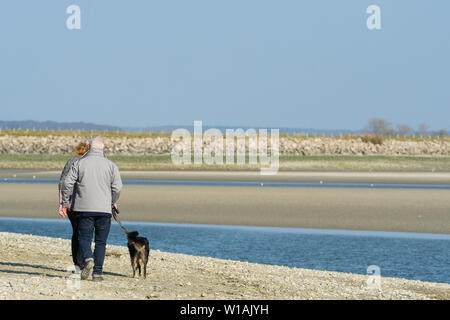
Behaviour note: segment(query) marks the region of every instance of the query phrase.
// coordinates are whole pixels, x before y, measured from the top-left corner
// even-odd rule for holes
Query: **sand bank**
[[[204,257],[168,253],[151,250],[148,270],[149,274],[147,280],[130,278],[131,270],[127,247],[108,245],[104,268],[104,282],[79,281],[71,277],[67,270],[71,267],[70,244],[68,240],[0,232],[0,299],[169,299],[450,299],[450,285],[446,284],[380,277],[380,287],[367,285],[368,275],[362,275],[265,265]]]
[[[397,231],[435,233],[450,233],[450,216],[448,211],[450,207],[449,190],[423,189],[379,189],[313,188],[214,186],[197,186],[125,185],[119,203],[121,210],[121,216],[123,221],[134,221],[247,225],[312,228]],[[58,218],[57,208],[58,202],[56,185],[46,184],[9,184],[0,184],[0,216],[13,217]]]

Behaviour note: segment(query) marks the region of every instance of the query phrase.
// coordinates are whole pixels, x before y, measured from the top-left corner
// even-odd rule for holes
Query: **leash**
[[[119,219],[117,215],[118,214],[121,212],[114,206],[112,206],[112,214],[114,218],[116,221],[124,231],[127,235],[129,233],[128,230],[127,230]]]

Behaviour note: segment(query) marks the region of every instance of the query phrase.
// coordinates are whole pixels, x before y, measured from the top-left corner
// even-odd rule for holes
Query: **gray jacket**
[[[75,161],[79,160],[81,158],[77,156],[73,156],[73,157],[69,159],[63,169],[61,174],[60,179],[58,186],[60,188],[58,189],[61,193],[62,189],[64,180]],[[72,202],[72,195],[70,195],[69,200],[69,202],[73,203]],[[76,192],[76,184],[75,184],[73,193],[74,192]],[[71,207],[71,210],[73,210],[73,207]]]
[[[119,171],[117,167],[112,161],[105,157],[103,151],[92,149],[78,160],[74,162],[63,181],[62,188],[61,187],[63,207],[70,207],[70,197],[73,193],[72,204],[72,211],[85,212],[96,212],[111,213],[111,206],[118,201],[122,187],[122,183]],[[74,187],[75,183],[77,186],[74,193]]]

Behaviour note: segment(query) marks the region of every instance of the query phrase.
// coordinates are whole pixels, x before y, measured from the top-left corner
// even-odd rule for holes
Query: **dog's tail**
[[[118,218],[117,215],[119,212],[119,211],[114,205],[112,208],[112,214],[114,218],[117,222],[127,235],[128,235],[129,232],[128,231]]]

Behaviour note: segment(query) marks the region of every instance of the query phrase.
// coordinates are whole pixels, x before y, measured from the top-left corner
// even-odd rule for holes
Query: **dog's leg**
[[[133,258],[131,259],[132,273],[132,278],[136,277],[135,276],[136,267],[135,264],[135,259]]]
[[[144,279],[146,279],[147,275],[147,271],[146,273],[147,267],[147,261],[144,261],[143,267]]]
[[[139,273],[139,277],[141,277],[141,261],[139,260],[138,259],[137,266]]]

